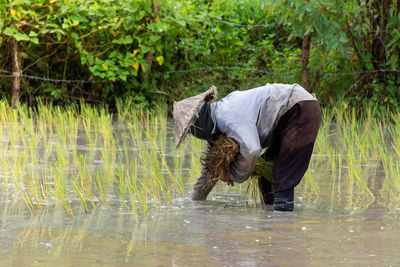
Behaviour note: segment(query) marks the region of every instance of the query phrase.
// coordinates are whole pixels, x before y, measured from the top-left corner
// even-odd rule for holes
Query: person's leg
[[[207,197],[217,182],[218,181],[210,182],[208,176],[206,175],[204,170],[202,170],[200,176],[197,180],[194,186],[194,191],[192,195],[192,200],[198,201],[202,200],[206,200]]]
[[[274,210],[279,211],[293,211],[294,207],[294,188],[292,188],[287,190],[274,193]]]
[[[267,180],[267,179],[263,177],[259,177],[258,184],[260,191],[261,197],[260,195],[261,204],[264,205],[270,205],[274,204],[274,196],[273,187],[272,183]]]
[[[273,184],[265,178],[263,177],[259,177],[258,184],[260,192],[260,196],[261,204],[264,205],[273,205],[274,203],[274,197]],[[277,157],[279,150],[279,144],[280,143],[276,142],[267,149],[261,156],[265,161],[272,161]]]
[[[318,133],[322,115],[320,107],[317,101],[302,101],[297,104],[290,110],[279,120],[276,131],[279,135],[279,140],[280,146],[278,155],[274,162],[273,176],[274,178],[274,209],[281,211],[293,211],[294,188],[301,180],[308,167],[312,153],[314,144]]]

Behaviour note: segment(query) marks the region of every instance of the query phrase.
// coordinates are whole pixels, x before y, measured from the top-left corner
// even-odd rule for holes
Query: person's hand
[[[230,179],[225,177],[221,177],[220,180],[227,183],[227,184],[232,186],[233,187],[234,186],[234,182],[230,180]]]

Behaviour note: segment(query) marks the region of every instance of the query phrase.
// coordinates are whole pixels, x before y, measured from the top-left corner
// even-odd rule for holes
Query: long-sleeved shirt
[[[235,91],[218,101],[211,104],[211,116],[214,123],[214,128],[213,132],[218,132],[224,133],[229,137],[233,138],[239,143],[240,149],[238,159],[232,167],[228,178],[235,182],[241,183],[248,179],[262,150],[270,145],[272,141],[273,131],[280,117],[298,102],[306,100],[317,100],[298,84],[268,84],[264,86],[244,91]]]

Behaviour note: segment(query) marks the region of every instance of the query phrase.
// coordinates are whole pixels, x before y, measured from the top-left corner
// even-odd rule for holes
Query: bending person
[[[244,91],[235,91],[216,102],[212,102],[217,93],[215,87],[199,95],[174,103],[174,120],[176,131],[176,147],[180,144],[188,132],[198,138],[210,141],[215,134],[223,133],[237,141],[240,147],[238,158],[231,167],[228,176],[224,181],[233,185],[234,182],[241,183],[248,179],[263,148],[268,148],[262,156],[267,160],[273,160],[273,185],[266,179],[259,179],[259,185],[263,202],[267,204],[273,204],[275,210],[284,211],[292,211],[294,206],[294,187],[300,182],[308,167],[320,125],[322,116],[320,106],[316,98],[298,84],[268,84],[264,86]],[[194,187],[192,200],[205,200],[216,182],[211,183],[203,169]]]

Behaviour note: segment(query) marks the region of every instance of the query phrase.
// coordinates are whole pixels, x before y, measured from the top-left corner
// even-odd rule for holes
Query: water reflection
[[[304,203],[305,196],[300,194],[295,212],[291,213],[276,212],[269,208],[263,209],[245,207],[245,202],[237,195],[216,195],[209,201],[194,204],[187,198],[173,205],[151,210],[151,215],[142,217],[138,222],[133,215],[120,212],[117,206],[103,206],[93,210],[89,214],[81,213],[77,214],[74,219],[69,219],[61,208],[53,208],[36,215],[2,214],[0,234],[0,265],[5,266],[25,266],[37,263],[41,266],[80,264],[90,264],[121,265],[138,264],[146,266],[185,266],[189,265],[232,266],[254,266],[265,265],[269,266],[315,265],[337,265],[342,263],[348,265],[395,265],[400,263],[400,259],[396,255],[400,242],[398,238],[399,231],[397,219],[390,216],[376,205],[356,214],[350,214],[346,210],[336,211],[319,207],[319,204]],[[223,203],[233,203],[233,207],[225,208]]]

